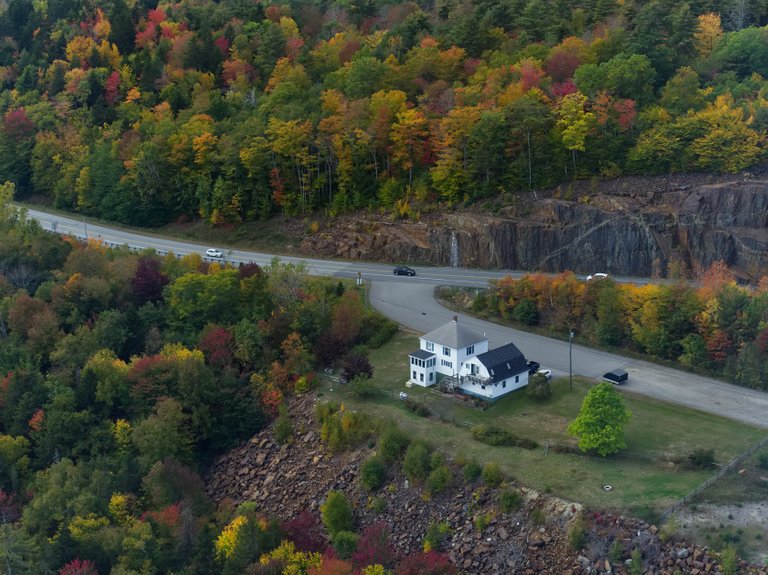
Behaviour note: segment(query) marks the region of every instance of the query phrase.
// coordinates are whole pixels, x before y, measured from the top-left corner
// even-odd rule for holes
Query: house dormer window
[[[452,355],[451,354],[451,351],[449,347],[444,346],[443,349],[443,355],[448,356]]]
[[[474,355],[474,345],[472,346],[468,346],[466,349],[466,354],[469,356]]]
[[[427,341],[426,344],[426,350],[432,352],[434,352],[434,343],[429,341]]]

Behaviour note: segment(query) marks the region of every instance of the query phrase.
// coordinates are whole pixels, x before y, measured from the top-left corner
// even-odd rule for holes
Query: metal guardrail
[[[718,481],[735,468],[748,457],[768,443],[768,436],[761,439],[720,469],[717,473],[708,479],[682,498],[665,509],[660,515],[659,523],[664,523],[669,520],[672,515],[694,499],[706,489]]]

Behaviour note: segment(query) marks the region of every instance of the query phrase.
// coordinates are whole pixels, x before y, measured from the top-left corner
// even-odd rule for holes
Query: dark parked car
[[[624,383],[628,380],[628,373],[625,371],[620,369],[616,369],[603,374],[603,380],[611,383],[616,385],[620,385]]]
[[[406,266],[396,266],[393,271],[394,275],[415,276],[416,274],[415,270]]]
[[[540,366],[540,363],[532,360],[529,360],[527,363],[529,372],[529,376],[535,373],[539,370]]]

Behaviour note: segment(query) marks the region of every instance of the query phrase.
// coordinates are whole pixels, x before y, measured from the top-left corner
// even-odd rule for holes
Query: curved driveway
[[[613,368],[623,368],[630,374],[629,381],[622,387],[635,392],[762,427],[768,427],[768,395],[715,380],[589,348],[572,345],[572,373],[595,379]],[[489,280],[509,275],[520,276],[524,273],[509,270],[487,271],[456,268],[417,268],[417,277],[394,277],[389,265],[279,256],[282,262],[306,262],[309,273],[344,278],[361,277],[371,284],[370,300],[373,307],[400,324],[420,333],[425,333],[450,320],[455,314],[435,301],[433,295],[436,285],[450,285],[468,287],[485,287]],[[126,244],[135,249],[153,248],[162,254],[171,251],[179,255],[196,252],[202,254],[208,246],[114,228],[30,209],[27,215],[39,221],[44,229],[80,237],[96,238],[107,243],[118,245]],[[567,376],[569,372],[569,343],[501,326],[458,313],[459,319],[477,332],[486,334],[491,350],[512,340],[528,358],[539,361],[542,366],[553,370],[554,376]],[[231,263],[250,262],[266,265],[273,259],[274,255],[241,250],[224,250],[225,260]]]

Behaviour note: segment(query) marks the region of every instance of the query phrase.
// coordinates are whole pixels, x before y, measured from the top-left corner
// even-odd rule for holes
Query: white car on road
[[[208,248],[205,253],[207,257],[218,258],[222,258],[223,256],[222,252],[220,250],[213,248]]]

